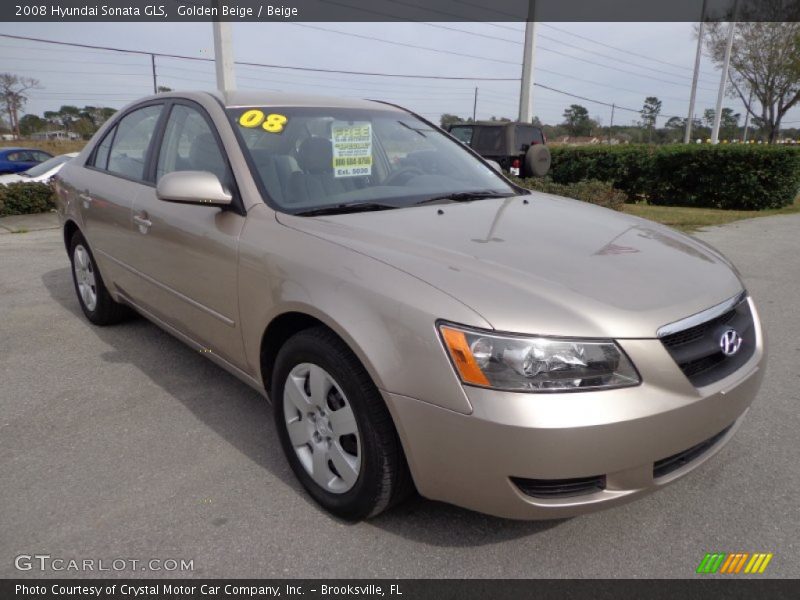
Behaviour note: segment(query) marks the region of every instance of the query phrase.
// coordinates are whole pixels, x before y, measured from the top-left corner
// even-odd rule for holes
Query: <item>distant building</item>
[[[81,139],[80,134],[63,130],[59,130],[57,131],[49,131],[32,133],[29,139],[36,140],[74,140]]]
[[[2,133],[4,134],[0,134],[0,139],[3,141],[12,141],[17,139],[16,135],[12,133]]]
[[[625,142],[613,136],[610,140],[604,136],[561,136],[558,138],[550,140],[551,145],[585,145],[608,144],[614,145]]]

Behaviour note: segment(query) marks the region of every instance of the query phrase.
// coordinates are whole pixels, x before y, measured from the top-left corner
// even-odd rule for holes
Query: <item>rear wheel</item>
[[[300,332],[287,341],[278,354],[272,379],[272,394],[276,425],[284,451],[294,473],[313,498],[327,510],[342,518],[357,520],[376,515],[405,498],[413,488],[403,452],[391,418],[380,394],[362,365],[345,344],[327,328],[319,327]]]
[[[70,253],[73,280],[80,305],[87,318],[96,325],[109,325],[117,323],[130,317],[132,312],[129,308],[115,301],[109,293],[103,281],[92,253],[82,234],[76,231],[71,238]]]

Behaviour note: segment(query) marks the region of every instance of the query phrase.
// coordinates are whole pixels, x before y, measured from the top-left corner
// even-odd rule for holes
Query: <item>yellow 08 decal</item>
[[[273,133],[279,133],[284,130],[284,126],[288,120],[286,116],[279,114],[269,114],[266,118],[262,126],[264,130]]]
[[[258,109],[252,109],[243,113],[239,119],[239,123],[242,127],[253,128],[260,126],[266,131],[272,133],[279,133],[283,131],[285,125],[288,121],[287,117],[281,114],[274,113],[265,116],[264,112]]]

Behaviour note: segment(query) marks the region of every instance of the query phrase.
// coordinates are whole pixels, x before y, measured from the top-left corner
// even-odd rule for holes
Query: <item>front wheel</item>
[[[294,473],[313,498],[331,513],[348,520],[358,520],[376,515],[405,498],[412,488],[404,455],[391,418],[380,394],[364,368],[343,341],[328,329],[320,327],[302,331],[288,340],[278,354],[272,379],[272,397],[276,424],[284,451]]]
[[[96,325],[110,325],[126,319],[133,313],[128,307],[118,303],[112,298],[103,281],[92,253],[81,232],[75,232],[71,239],[70,248],[70,255],[73,280],[80,305],[87,318]]]

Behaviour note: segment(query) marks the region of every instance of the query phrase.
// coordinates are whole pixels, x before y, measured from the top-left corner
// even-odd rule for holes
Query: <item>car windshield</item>
[[[29,177],[37,177],[46,173],[50,170],[70,160],[73,157],[65,155],[60,155],[45,161],[25,171],[22,175]]]
[[[290,108],[243,107],[229,110],[231,121],[240,134],[253,171],[275,209],[292,213],[305,213],[337,207],[355,209],[397,208],[454,196],[453,201],[514,194],[515,190],[491,168],[477,159],[457,141],[410,114],[393,110],[294,107]]]

